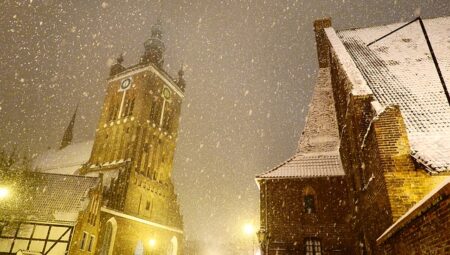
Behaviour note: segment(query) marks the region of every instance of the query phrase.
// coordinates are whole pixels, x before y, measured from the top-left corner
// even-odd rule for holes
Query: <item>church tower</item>
[[[78,109],[78,104],[77,106],[69,124],[65,131],[65,132],[61,141],[61,144],[59,149],[62,149],[66,147],[72,143],[73,137],[73,131],[75,123],[77,111]]]
[[[110,75],[107,80],[106,95],[97,128],[94,144],[89,162],[80,170],[80,174],[93,175],[104,172],[104,179],[107,185],[105,194],[106,202],[102,209],[102,228],[109,228],[101,231],[97,254],[139,254],[142,250],[157,249],[162,254],[181,254],[179,243],[183,240],[182,219],[171,178],[181,107],[184,96],[185,81],[181,69],[177,79],[173,79],[163,68],[163,55],[165,48],[162,38],[162,25],[160,20],[151,28],[151,37],[144,44],[144,52],[138,64],[124,68],[122,55],[117,59],[117,63],[111,66]],[[149,248],[149,239],[158,244]]]

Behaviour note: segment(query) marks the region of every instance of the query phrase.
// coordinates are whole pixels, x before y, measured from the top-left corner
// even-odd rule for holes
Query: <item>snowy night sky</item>
[[[14,144],[35,154],[58,145],[77,103],[80,103],[75,133],[76,142],[93,139],[104,95],[109,66],[120,52],[125,52],[125,66],[136,64],[144,49],[142,44],[150,35],[150,28],[161,12],[166,46],[165,69],[174,77],[183,62],[186,69],[186,97],[182,110],[181,129],[175,158],[174,175],[175,185],[182,208],[188,238],[225,240],[242,235],[241,227],[246,221],[258,221],[259,192],[254,180],[255,175],[275,166],[291,156],[296,148],[315,79],[317,60],[312,23],[315,19],[330,15],[335,29],[372,26],[409,20],[419,14],[426,18],[450,15],[449,0],[420,1],[416,0],[347,0],[331,1],[319,0],[189,1],[185,0],[151,1],[114,0],[102,1],[62,1],[48,0],[16,1],[2,0],[0,4],[0,73],[0,121],[0,145],[10,148]]]

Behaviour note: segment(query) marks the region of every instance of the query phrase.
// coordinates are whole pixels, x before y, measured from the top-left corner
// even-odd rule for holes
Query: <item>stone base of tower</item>
[[[181,229],[164,225],[141,218],[123,213],[103,206],[101,210],[99,242],[97,246],[96,254],[149,254],[155,255],[162,254],[178,255],[182,254],[183,242],[183,232]]]

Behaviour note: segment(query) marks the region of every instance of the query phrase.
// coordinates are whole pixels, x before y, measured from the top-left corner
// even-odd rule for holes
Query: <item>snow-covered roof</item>
[[[450,193],[450,177],[448,177],[440,184],[418,202],[403,215],[382,234],[377,240],[379,244],[385,241],[404,226],[413,220],[431,207],[436,205],[438,201],[440,201],[443,197],[447,197]]]
[[[259,178],[296,178],[300,177],[305,178],[317,177],[340,176],[345,175],[341,162],[340,158],[338,153],[331,153],[327,154],[321,153],[313,154],[315,153],[311,153],[304,155],[300,154],[296,154],[295,156],[283,163],[279,166],[259,176]]]
[[[50,173],[67,174],[74,174],[76,170],[89,160],[91,153],[93,145],[93,141],[86,141],[72,144],[62,149],[51,149],[46,151],[35,158],[32,163],[32,167],[36,169],[40,172]]]
[[[446,97],[435,66],[419,23],[416,22],[369,46],[366,45],[375,40],[401,26],[403,24],[394,24],[376,27],[339,31],[337,34],[363,76],[375,97],[382,106],[395,105],[399,106],[405,121],[412,151],[411,155],[431,172],[450,171],[450,107]],[[450,88],[450,17],[442,17],[433,19],[423,20],[445,81]]]
[[[88,192],[99,184],[101,178],[70,175],[53,174],[33,172],[28,172],[24,177],[25,181],[24,185],[16,186],[21,190],[13,190],[12,193],[22,193],[26,195],[27,199],[21,203],[19,208],[12,210],[19,210],[18,215],[22,215],[26,220],[33,221],[60,223],[74,223],[78,220],[79,212],[87,207],[89,201]],[[10,207],[1,208],[2,205],[7,206],[6,204],[0,204],[0,210],[6,210]],[[14,214],[14,211],[7,214],[9,215]]]
[[[306,178],[317,177],[340,176],[345,175],[342,165],[339,150],[339,138],[334,101],[332,91],[329,68],[321,68],[319,71],[316,84],[310,105],[304,130],[301,135],[298,148],[296,154],[290,159],[273,169],[256,177],[258,178]]]

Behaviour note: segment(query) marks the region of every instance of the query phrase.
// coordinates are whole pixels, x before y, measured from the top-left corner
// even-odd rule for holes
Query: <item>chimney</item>
[[[324,29],[330,27],[331,27],[331,18],[327,18],[319,19],[314,21],[314,30],[315,34],[317,51],[318,57],[319,66],[320,68],[324,68],[329,67],[329,45],[326,39],[325,33]]]

